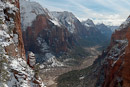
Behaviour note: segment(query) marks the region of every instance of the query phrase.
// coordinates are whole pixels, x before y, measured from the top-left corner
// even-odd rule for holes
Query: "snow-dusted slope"
[[[20,20],[19,7],[19,2],[14,0],[10,0],[4,1],[6,0],[0,0],[0,35],[0,87],[37,87],[35,86],[41,87],[45,87],[40,78],[36,78],[35,75],[35,73],[32,68],[30,68],[27,64],[25,60],[25,56],[23,43],[21,33],[22,35],[20,24]]]
[[[107,55],[105,57],[104,61],[102,63],[102,67],[100,71],[101,71],[99,76],[98,83],[97,87],[129,87],[130,85],[130,81],[129,83],[130,79],[129,73],[130,65],[130,49],[129,51],[130,47],[130,42],[129,44],[130,40],[130,17],[128,17],[128,19],[123,23],[121,25],[118,30],[116,30],[113,34],[111,38],[111,43],[107,50],[106,51]],[[103,54],[104,56],[104,53]]]
[[[41,56],[40,56],[41,58],[40,59],[42,59],[39,61],[37,61],[41,63],[44,60],[44,61],[47,61],[43,65],[46,65],[47,67],[62,67],[62,66],[65,66],[63,64],[56,59],[55,55],[52,54],[50,50],[50,48],[44,39],[39,37],[37,38],[38,43],[37,43],[39,47],[41,47],[41,52],[42,52]],[[37,55],[39,55],[38,53]],[[41,61],[41,60],[43,60]]]
[[[78,20],[71,12],[63,11],[65,12],[51,12],[53,16],[57,18],[61,24],[63,24],[66,28],[67,26],[68,31],[72,33],[76,32],[75,31],[76,26],[75,28],[75,22],[79,21]]]
[[[39,3],[35,2],[28,1],[24,0],[20,0],[20,7],[21,19],[23,30],[25,31],[27,27],[31,26],[33,21],[35,20],[38,15],[44,15],[48,17],[52,23],[53,23],[58,26],[60,26],[60,25],[57,19],[52,16],[48,9],[42,7]]]
[[[21,17],[22,25],[23,29],[25,29],[29,26],[31,26],[32,22],[36,19],[37,15],[46,14],[46,13],[42,6],[39,4],[35,2],[31,2],[24,0],[20,0],[20,9]]]
[[[130,23],[130,15],[126,20],[126,21],[122,23],[118,30],[120,30],[128,27]]]
[[[45,55],[47,59],[50,59],[46,62],[50,64],[50,65],[47,66],[51,67],[59,67],[64,66],[63,63],[59,62],[54,55],[50,53],[46,53]]]
[[[38,62],[42,63],[48,60],[49,60],[49,64],[53,66],[60,66],[60,65],[56,59],[53,60],[51,56],[47,56],[45,55],[50,54],[55,57],[52,53],[52,51],[50,50],[54,49],[54,50],[58,48],[51,48],[51,46],[54,45],[53,47],[56,47],[54,46],[58,44],[56,42],[53,45],[52,43],[52,41],[57,40],[62,37],[61,34],[63,30],[63,29],[57,18],[52,15],[47,8],[43,8],[39,3],[31,1],[24,0],[20,0],[20,4],[21,22],[23,28],[22,29],[24,36],[23,34],[24,43],[28,45],[26,46],[25,44],[25,48],[29,48],[25,51],[30,51],[30,48],[36,55],[37,60],[38,58]],[[40,52],[36,52],[35,50],[36,49]],[[54,36],[49,36],[52,35]],[[65,37],[64,35],[63,38]],[[48,38],[47,40],[45,39]],[[65,33],[64,31],[63,33]],[[49,40],[49,44],[48,42]],[[60,43],[60,40],[59,41]],[[35,44],[32,44],[33,43]]]
[[[91,19],[88,19],[88,20],[81,22],[87,27],[95,27],[95,25]]]

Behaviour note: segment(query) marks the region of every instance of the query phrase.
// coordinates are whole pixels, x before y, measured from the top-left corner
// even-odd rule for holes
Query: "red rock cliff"
[[[130,87],[130,58],[129,60],[130,56],[130,27],[129,27],[130,25],[128,19],[127,21],[127,25],[124,25],[127,27],[119,27],[122,29],[115,31],[115,32],[112,36],[111,44],[110,45],[107,51],[108,51],[108,53],[106,57],[105,56],[105,61],[103,65],[104,75],[104,82],[100,85],[103,87]]]
[[[33,23],[32,26],[28,27],[25,32],[24,30],[23,33],[23,37],[25,45],[25,49],[29,51],[30,50],[34,52],[35,53],[40,51],[41,47],[38,46],[37,39],[39,36],[44,40],[48,43],[47,44],[51,47],[51,50],[57,53],[62,52],[66,52],[70,46],[71,45],[73,45],[73,41],[70,40],[73,39],[73,38],[67,30],[67,28],[66,30],[63,26],[62,28],[55,25],[50,22],[46,16],[40,15],[39,15]]]
[[[24,46],[22,36],[21,25],[20,18],[19,1],[20,0],[0,0],[0,8],[1,6],[0,13],[0,48],[0,77],[3,79],[0,79],[0,87],[19,87],[19,86],[24,87],[44,87],[44,85],[42,82],[42,81],[37,75],[32,68],[28,66],[26,62]]]
[[[11,32],[13,32],[14,35],[19,35],[17,36],[18,40],[18,43],[14,43],[9,45],[9,46],[6,47],[6,50],[10,56],[14,56],[15,58],[16,55],[20,55],[18,56],[24,59],[25,59],[25,53],[23,41],[22,36],[21,28],[20,13],[19,9],[17,9],[19,11],[15,11],[14,10],[15,14],[7,12],[10,10],[8,7],[5,9],[4,10],[4,14],[8,16],[4,18],[7,19],[5,20],[10,22],[11,21],[10,18],[13,18],[14,24],[14,26]],[[15,7],[19,8],[19,0],[14,0],[16,1],[9,0],[10,3],[14,4],[14,6],[17,6]],[[18,52],[17,50],[17,53],[15,49],[16,49],[16,45],[17,47]],[[12,38],[14,39],[13,36]]]

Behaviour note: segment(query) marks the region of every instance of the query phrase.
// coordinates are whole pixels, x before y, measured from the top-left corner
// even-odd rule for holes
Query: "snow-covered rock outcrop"
[[[29,52],[28,57],[28,58],[27,62],[30,67],[34,68],[36,64],[36,60],[35,55],[33,52]]]
[[[48,61],[47,59],[47,64],[48,62],[47,66],[52,67],[59,67],[64,66],[63,63],[59,62],[56,58],[55,56],[50,53],[46,53],[45,56],[48,60],[49,59]]]
[[[66,27],[67,27],[68,31],[72,33],[76,32],[76,24],[75,26],[76,23],[74,22],[78,22],[78,19],[70,12],[65,11],[63,12],[51,12],[53,16],[57,18],[60,22],[60,23]]]
[[[44,8],[40,5],[38,3],[24,0],[20,0],[20,5],[21,11],[20,9],[21,17],[21,23],[23,28],[22,30],[24,43],[25,45],[26,53],[27,51],[31,51],[35,54],[36,60],[40,64],[49,60],[51,60],[52,57],[46,57],[46,54],[50,53],[51,54],[54,56],[63,52],[66,52],[68,50],[68,46],[73,43],[72,42],[68,40],[72,38],[73,38],[67,30],[59,21],[59,20],[50,13],[48,9]],[[55,65],[60,66],[58,61],[55,59],[52,61],[51,61],[52,66],[54,66],[54,63],[56,64]]]
[[[95,25],[91,19],[88,19],[88,20],[81,22],[87,27],[95,27]]]
[[[33,2],[25,0],[20,0],[20,7],[21,19],[22,27],[24,31],[28,28],[26,27],[30,27],[32,24],[35,19],[36,21],[36,17],[39,15],[45,15],[49,18],[51,22],[58,26],[60,26],[60,25],[57,19],[52,16],[52,15],[48,10],[48,9],[42,7],[39,3],[35,2]]]
[[[22,37],[21,27],[19,9],[19,1],[17,0],[0,0],[0,78],[0,87],[37,87],[35,86],[41,87],[45,87],[41,79],[36,77],[35,75],[36,75],[33,69],[29,67],[27,63],[26,64],[25,52]]]
[[[48,14],[46,12],[41,5],[35,2],[32,2],[24,0],[20,0],[20,6],[21,20],[22,26],[24,31],[28,26],[31,26],[33,21],[36,19],[37,15],[46,14],[44,15]]]
[[[118,30],[120,30],[128,27],[130,23],[130,15],[126,20],[126,21],[121,24]]]
[[[113,34],[111,39],[111,43],[107,50],[106,51],[107,56],[106,54],[104,61],[102,63],[102,68],[101,68],[99,77],[98,81],[97,86],[106,87],[129,87],[130,85],[129,80],[130,82],[130,74],[129,76],[130,68],[130,58],[129,60],[130,56],[130,27],[129,16],[128,19],[123,23],[121,25],[118,30],[116,30]]]

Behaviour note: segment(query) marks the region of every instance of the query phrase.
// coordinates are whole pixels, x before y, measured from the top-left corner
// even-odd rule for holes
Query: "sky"
[[[81,21],[87,20],[88,18],[93,20],[95,24],[102,23],[106,24],[107,25],[119,25],[126,20],[126,19],[130,14],[130,0],[29,0],[31,1],[35,1],[40,3],[44,8],[48,8],[51,11],[67,11],[71,12]]]

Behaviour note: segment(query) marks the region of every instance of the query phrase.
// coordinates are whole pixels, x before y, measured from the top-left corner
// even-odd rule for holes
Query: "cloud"
[[[127,17],[129,15],[130,9],[129,4],[130,6],[130,1],[126,0],[61,0],[63,1],[57,0],[33,0],[39,2],[44,6],[42,7],[47,7],[49,10],[54,11],[70,11],[75,14],[78,19],[83,20],[85,20],[89,18],[94,20],[95,23],[104,23],[108,25],[120,25]],[[96,5],[98,9],[92,8],[95,7],[96,7]],[[84,3],[88,3],[88,4],[84,4]],[[87,5],[89,4],[89,6]],[[99,8],[100,6],[100,10]],[[109,8],[109,12],[108,10]]]
[[[103,23],[107,25],[114,25],[118,26],[119,25],[123,22],[124,22],[127,17],[126,18],[122,18],[121,15],[117,14],[109,15],[110,14],[106,15],[100,14],[102,15],[98,15],[93,18],[91,18],[94,22],[96,24]],[[84,16],[83,18],[79,18],[81,22],[82,21],[87,20]]]
[[[127,12],[129,11],[127,8],[123,7],[122,3],[123,5],[124,3],[125,2],[119,3],[122,1],[120,0],[121,1],[117,0],[94,0],[98,3],[101,4],[101,5],[114,10],[120,12],[124,11]]]
[[[80,19],[82,21],[83,20],[87,20],[85,19],[89,18],[93,19],[96,24],[99,23],[103,23],[109,25],[120,25],[124,20],[125,22],[126,17],[129,15],[127,13],[127,16],[125,14],[125,17],[121,17],[123,16],[118,13],[111,14],[107,13],[101,13],[91,10],[93,9],[88,9],[88,8],[80,4],[80,3],[73,0],[67,0],[77,6],[80,10],[81,10],[86,14],[79,15],[81,16],[77,18]],[[116,4],[112,4],[112,2],[110,2],[108,3],[113,5],[111,6],[118,6]],[[107,3],[104,4],[104,1],[102,4],[104,5]],[[124,9],[122,7],[123,11]],[[125,10],[125,11],[129,11],[127,10]]]

